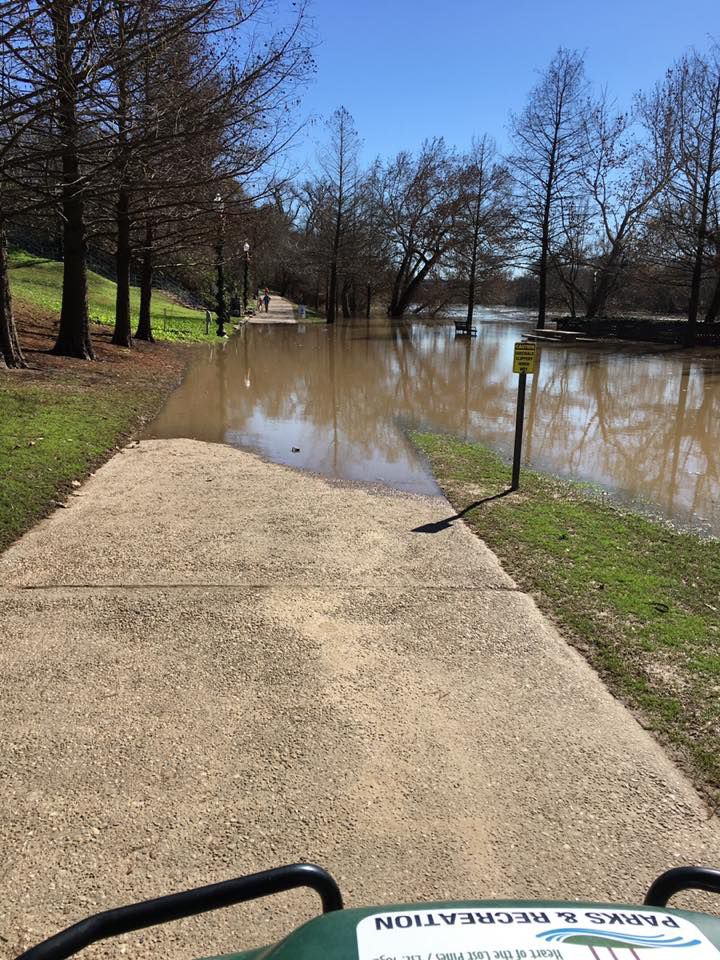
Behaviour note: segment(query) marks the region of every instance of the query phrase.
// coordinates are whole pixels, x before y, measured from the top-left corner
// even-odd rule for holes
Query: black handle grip
[[[316,891],[320,896],[324,913],[343,909],[342,895],[336,882],[323,868],[309,864],[294,864],[118,908],[105,911],[87,918],[22,953],[16,960],[65,960],[91,944],[101,940],[221,908],[306,886]]]
[[[665,872],[653,882],[648,891],[644,901],[646,905],[658,907],[665,907],[670,899],[676,894],[684,890],[693,889],[720,894],[720,870],[691,866],[673,868]]]

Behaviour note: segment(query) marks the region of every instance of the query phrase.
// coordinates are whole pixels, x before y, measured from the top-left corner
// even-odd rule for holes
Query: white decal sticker
[[[720,953],[695,925],[681,917],[642,909],[632,910],[561,908],[519,904],[501,908],[471,906],[378,913],[360,920],[357,930],[359,960],[641,960],[640,951],[653,950],[651,960],[719,960]]]

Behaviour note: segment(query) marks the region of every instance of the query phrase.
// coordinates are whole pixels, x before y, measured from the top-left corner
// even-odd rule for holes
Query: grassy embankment
[[[92,363],[49,355],[55,339],[61,299],[62,264],[15,252],[12,256],[11,281],[20,340],[30,369],[0,372],[0,551],[71,493],[72,488],[150,418],[179,379],[189,355],[180,343],[137,344],[131,351],[110,345],[116,284],[94,273],[88,274],[90,313],[95,324],[92,331],[98,362]],[[154,290],[153,319],[156,339],[171,341],[205,340],[204,313],[181,306],[165,295]],[[133,289],[133,309],[137,311],[138,291]]]
[[[61,303],[63,266],[61,262],[37,257],[21,251],[13,251],[10,257],[11,269],[10,273],[13,296],[18,302],[32,305],[59,314]],[[190,341],[211,340],[215,338],[215,326],[211,325],[210,334],[205,336],[205,315],[203,311],[186,307],[161,291],[153,290],[151,313],[154,337],[159,341]],[[88,274],[88,296],[90,317],[93,322],[102,325],[114,325],[116,284],[91,270]],[[139,287],[131,286],[131,310],[136,322],[139,305]]]
[[[643,724],[671,746],[694,780],[716,801],[720,793],[720,543],[675,531],[668,526],[604,503],[584,486],[524,470],[519,492],[477,504],[509,488],[510,468],[497,455],[480,446],[433,434],[413,434],[414,443],[427,455],[436,476],[457,512],[468,510],[463,519],[498,554],[508,572],[536,601],[601,674],[613,692],[633,709]]]

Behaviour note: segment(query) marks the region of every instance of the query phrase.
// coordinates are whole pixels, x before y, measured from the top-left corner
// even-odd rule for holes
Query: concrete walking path
[[[142,442],[119,453],[55,513],[0,558],[0,726],[1,935],[9,954],[96,910],[307,858],[335,873],[350,905],[420,899],[541,896],[639,901],[653,876],[677,863],[720,864],[720,828],[676,767],[502,570],[494,556],[460,522],[432,535],[413,530],[454,514],[447,501],[335,483],[220,445],[176,440]],[[87,952],[87,957],[184,958],[219,954],[274,940],[318,908],[314,896],[299,893],[148,931]]]
[[[264,308],[248,320],[249,323],[293,324],[297,323],[294,312],[293,304],[286,299],[276,295],[272,295],[270,300],[267,314]]]

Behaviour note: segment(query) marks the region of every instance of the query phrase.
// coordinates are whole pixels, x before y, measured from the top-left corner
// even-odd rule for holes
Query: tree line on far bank
[[[246,261],[242,245],[250,243],[253,284],[262,282],[325,313],[328,322],[381,309],[397,320],[409,312],[436,313],[450,303],[466,303],[469,322],[476,302],[515,302],[537,308],[540,328],[550,307],[591,318],[627,310],[686,313],[686,343],[694,343],[699,322],[714,323],[720,314],[720,50],[684,54],[650,92],[637,94],[630,111],[619,111],[606,93],[593,93],[581,54],[560,48],[510,123],[512,150],[501,156],[489,135],[478,136],[463,154],[438,137],[362,168],[359,135],[348,111],[340,107],[329,120],[327,140],[312,176],[292,179],[273,173],[298,127],[298,90],[314,70],[304,4],[258,0],[241,7],[230,0],[9,0],[0,9],[0,366],[25,364],[13,320],[5,228],[29,225],[56,237],[65,277],[56,354],[92,359],[87,299],[87,245],[112,252],[118,289],[113,343],[128,348],[133,338],[152,339],[150,309],[154,277],[160,269],[209,294],[215,268],[237,290]],[[132,271],[139,277],[141,295],[137,329],[131,327],[129,291]]]
[[[548,305],[592,319],[614,311],[685,312],[685,342],[694,343],[699,322],[715,323],[720,315],[720,50],[716,44],[705,54],[692,51],[682,56],[651,91],[636,95],[631,111],[618,110],[607,93],[593,93],[581,54],[560,48],[530,93],[524,109],[510,118],[511,152],[501,157],[489,136],[479,137],[465,155],[450,149],[441,137],[427,140],[418,151],[359,167],[359,137],[349,113],[341,107],[328,122],[329,134],[314,176],[275,195],[273,203],[263,208],[267,229],[274,234],[274,283],[281,289],[325,309],[327,321],[368,312],[375,299],[395,318],[409,311],[436,311],[451,302],[467,303],[469,319],[479,290],[488,302],[516,302],[537,308],[539,328],[544,326]]]
[[[313,69],[304,2],[280,5],[271,0],[256,0],[242,5],[226,0],[14,0],[0,5],[0,365],[15,367],[25,365],[13,319],[6,239],[7,225],[33,226],[55,237],[63,265],[62,305],[55,353],[92,360],[87,294],[88,243],[114,253],[117,294],[113,344],[131,346],[130,281],[132,269],[140,273],[141,299],[135,338],[152,339],[150,319],[153,273],[160,266],[201,264],[206,272],[208,258],[223,255],[220,240],[237,241],[233,231],[246,230],[264,188],[252,179],[280,153],[292,135],[297,88]]]

